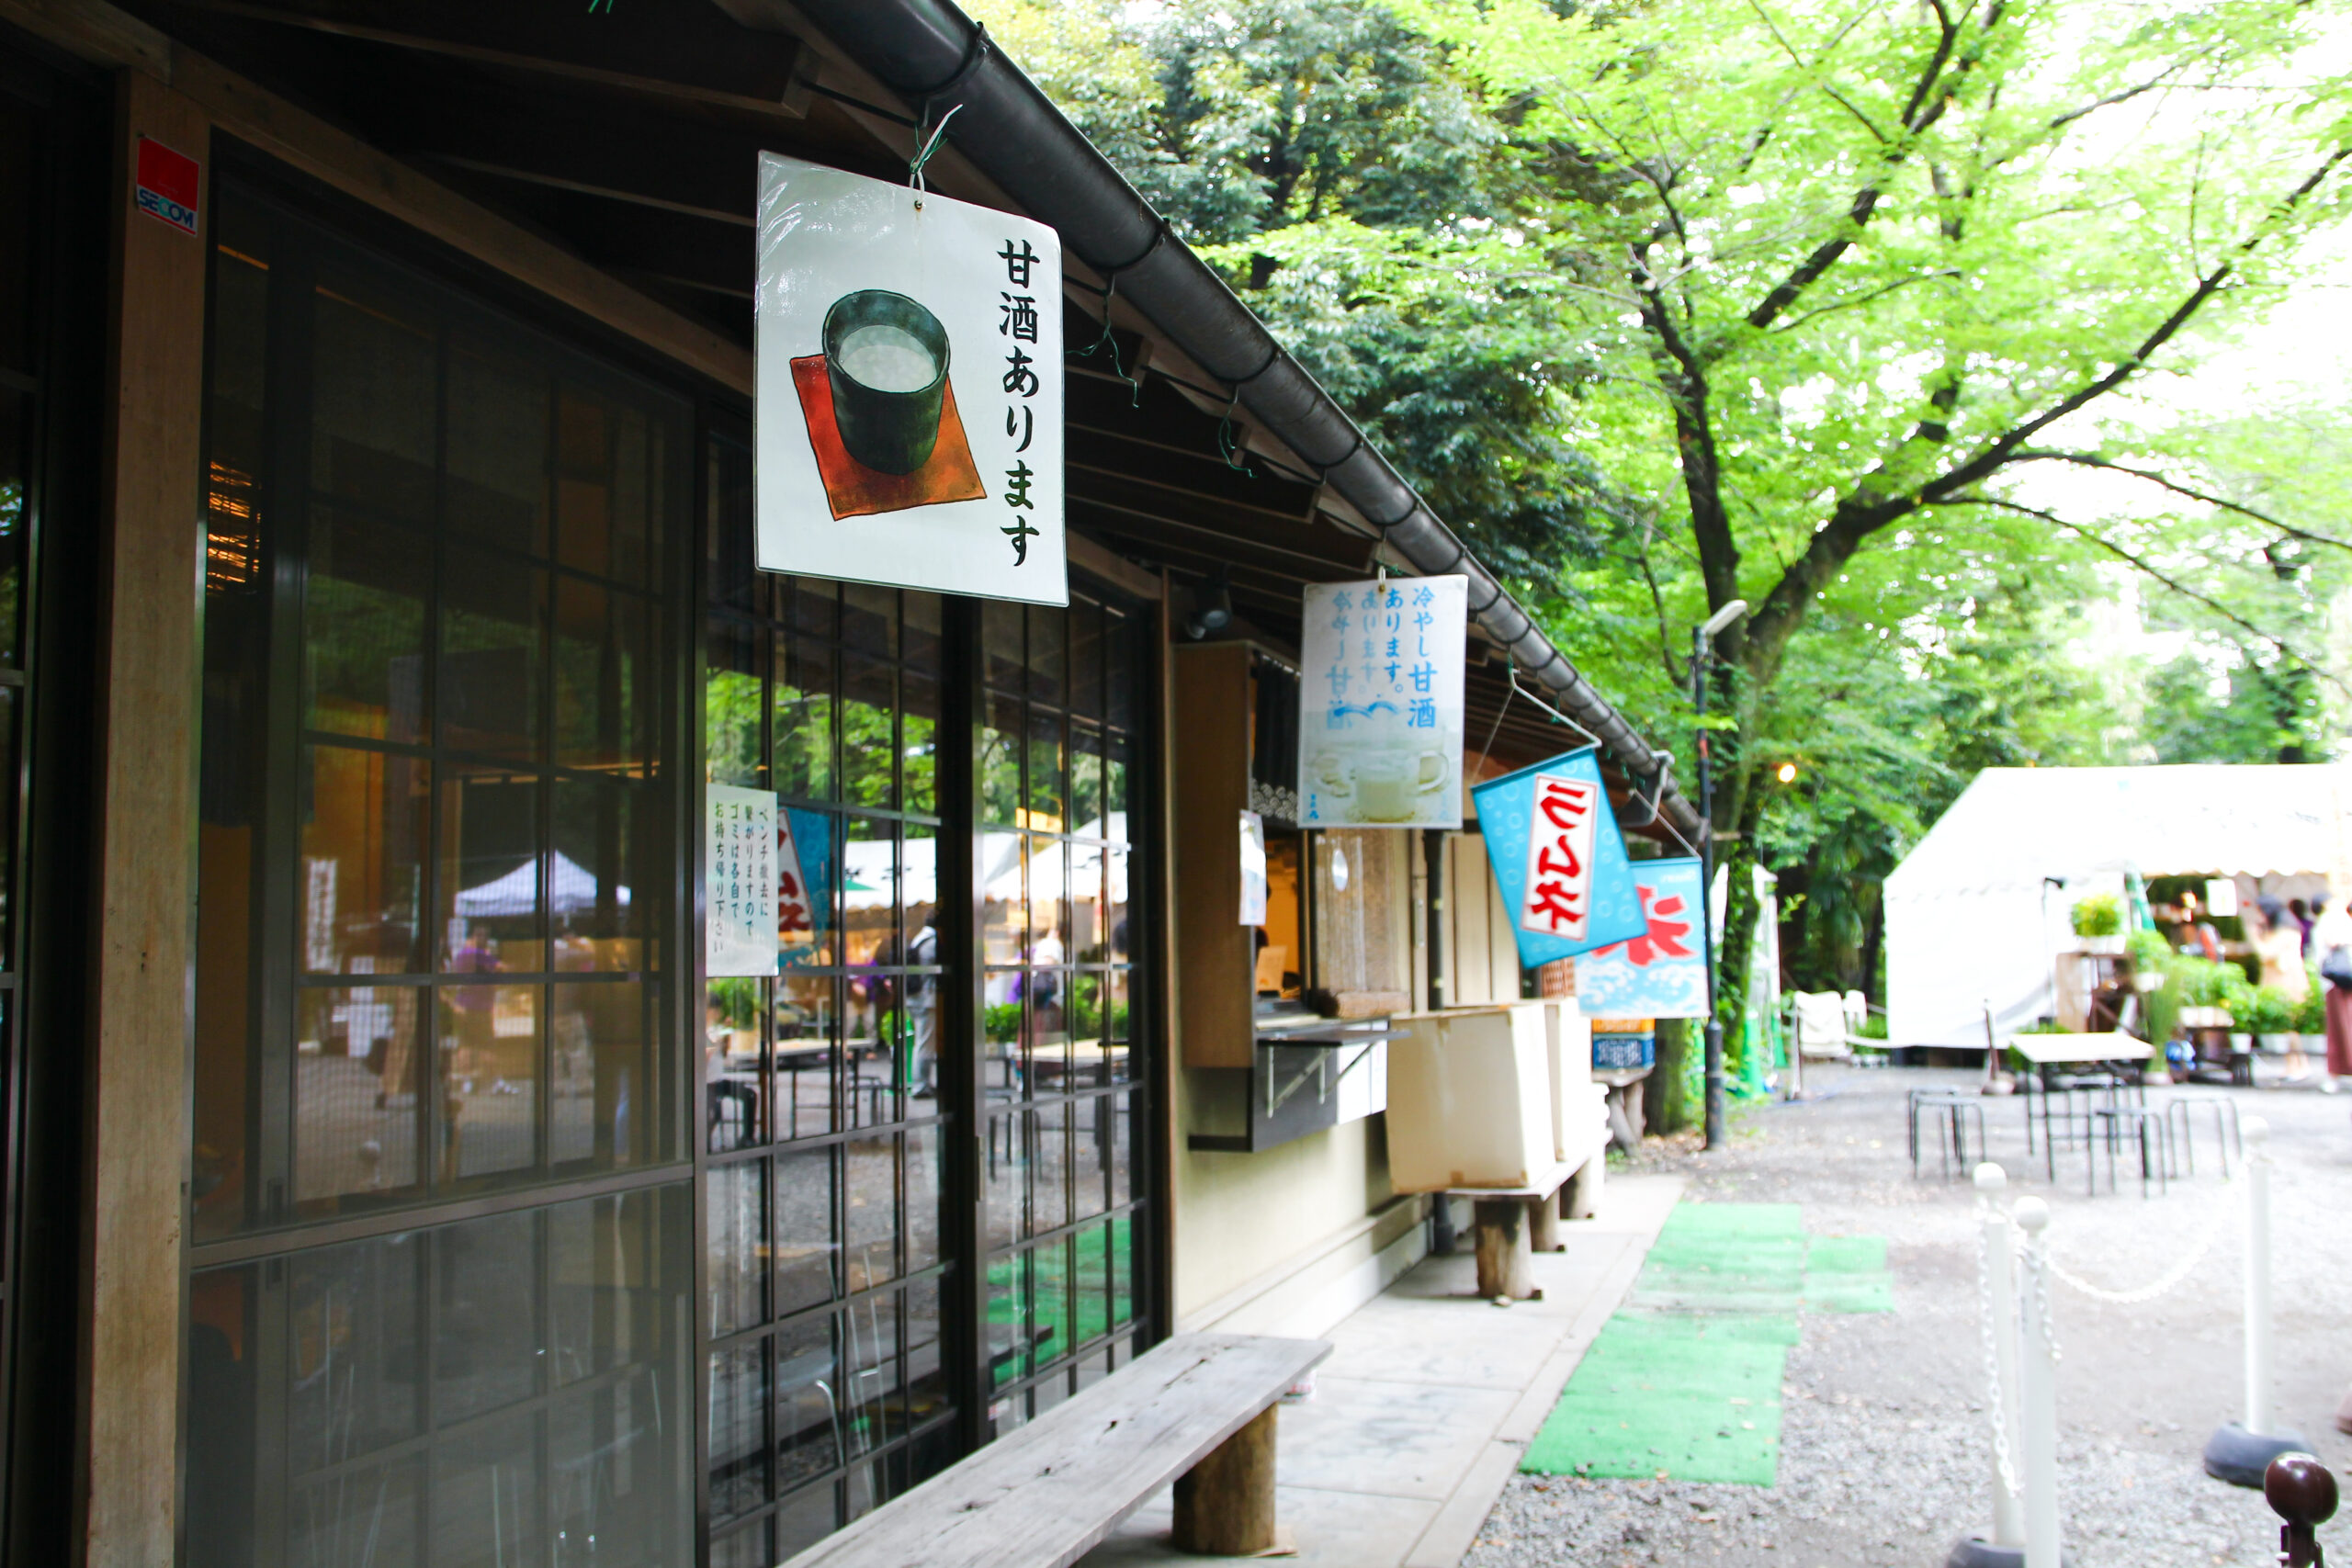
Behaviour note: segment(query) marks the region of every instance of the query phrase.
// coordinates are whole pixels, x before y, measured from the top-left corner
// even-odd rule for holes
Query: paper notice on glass
[[[707,786],[706,867],[707,971],[713,977],[774,975],[777,970],[778,931],[777,800],[774,792],[713,784]]]
[[[1255,811],[1242,810],[1239,814],[1240,894],[1239,924],[1257,928],[1266,923],[1268,908],[1268,875],[1267,854],[1262,817]]]
[[[1298,796],[1302,827],[1459,828],[1462,818],[1463,693],[1466,625],[1466,578],[1453,576],[1308,585],[1304,595]]]

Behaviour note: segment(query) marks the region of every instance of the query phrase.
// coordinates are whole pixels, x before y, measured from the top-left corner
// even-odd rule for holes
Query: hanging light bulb
[[[1781,784],[1787,784],[1794,782],[1798,773],[1797,765],[1792,761],[1782,761],[1776,769],[1776,777]]]

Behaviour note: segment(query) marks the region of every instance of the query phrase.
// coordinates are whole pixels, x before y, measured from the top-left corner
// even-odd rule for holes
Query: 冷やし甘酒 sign
[[[1024,218],[775,154],[762,154],[759,166],[756,321],[756,561],[762,570],[1052,604],[1067,604],[1060,245],[1054,230]]]
[[[1455,575],[1309,585],[1304,590],[1298,790],[1300,826],[1459,827],[1461,820],[1463,693],[1466,627],[1466,578]]]

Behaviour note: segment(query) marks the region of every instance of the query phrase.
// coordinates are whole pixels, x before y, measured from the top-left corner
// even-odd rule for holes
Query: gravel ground
[[[1935,1568],[1957,1539],[1988,1526],[1991,1462],[1970,1194],[1965,1181],[1912,1178],[1905,1147],[1904,1093],[1913,1086],[1973,1084],[1969,1073],[1814,1069],[1810,1101],[1735,1111],[1731,1147],[1710,1156],[1687,1139],[1649,1141],[1637,1165],[1691,1177],[1687,1201],[1799,1201],[1813,1233],[1885,1235],[1896,1303],[1892,1315],[1806,1314],[1787,1370],[1780,1484],[1751,1486],[1514,1476],[1463,1568],[1706,1562],[1769,1568]],[[2147,1304],[2119,1308],[2063,1289],[2052,1303],[2060,1332],[2060,1506],[2067,1554],[2075,1568],[2272,1568],[2277,1525],[2259,1495],[2204,1477],[2199,1451],[2213,1427],[2238,1416],[2243,1390],[2239,1227],[2224,1223],[2203,1259],[2177,1288]],[[2352,1379],[2352,1098],[2267,1088],[2228,1092],[2272,1125],[2278,1411],[2342,1476],[2352,1459],[2352,1440],[2335,1431],[2332,1414]],[[2009,1169],[2013,1190],[2050,1200],[2052,1257],[2080,1278],[2121,1292],[2152,1282],[2192,1247],[2226,1201],[2209,1130],[2199,1133],[2199,1175],[2144,1201],[2127,1173],[2120,1194],[2086,1198],[2080,1152],[2048,1183],[2038,1156],[2029,1168],[2016,1102],[1988,1100],[1993,1157]],[[2352,1562],[2352,1509],[2320,1532],[2332,1555]]]

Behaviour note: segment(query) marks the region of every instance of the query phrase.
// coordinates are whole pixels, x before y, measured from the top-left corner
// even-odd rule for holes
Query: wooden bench
[[[1175,1483],[1175,1544],[1183,1551],[1244,1557],[1274,1548],[1275,1407],[1282,1395],[1332,1350],[1329,1342],[1205,1334],[1178,1336],[1012,1433],[792,1558],[783,1568],[1067,1568],[1162,1488]]]
[[[1564,1218],[1593,1218],[1605,1172],[1605,1146],[1593,1152],[1581,1165],[1555,1164],[1521,1187],[1456,1187],[1438,1195],[1441,1201],[1457,1197],[1473,1200],[1477,1292],[1485,1298],[1541,1299],[1532,1279],[1532,1253],[1561,1251],[1560,1222]]]

